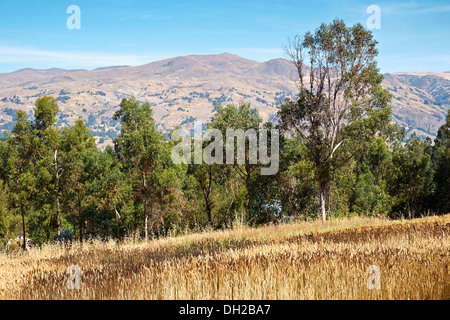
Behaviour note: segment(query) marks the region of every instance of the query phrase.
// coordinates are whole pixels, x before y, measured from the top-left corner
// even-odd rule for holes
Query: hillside
[[[91,71],[54,69],[44,70],[24,69],[5,74],[0,74],[0,130],[12,130],[13,119],[17,109],[24,109],[31,112],[37,98],[47,94],[57,98],[61,111],[59,121],[61,125],[71,125],[75,119],[83,118],[93,132],[100,146],[110,143],[117,134],[120,126],[111,119],[122,99],[133,95],[142,101],[147,101],[152,104],[155,118],[161,130],[167,131],[178,125],[186,125],[196,120],[207,121],[212,115],[217,104],[239,103],[244,100],[258,108],[262,117],[267,120],[273,120],[277,110],[277,104],[286,98],[296,95],[296,71],[288,60],[276,59],[261,63],[226,53],[218,55],[194,55],[169,59],[135,67],[121,66],[95,69]],[[394,97],[393,104],[394,120],[421,136],[433,136],[444,121],[447,111],[450,107],[450,72],[445,73],[406,73],[386,74],[384,84],[392,93]]]
[[[409,133],[415,133],[419,136],[425,137],[428,136],[433,137],[439,128],[445,121],[450,105],[450,72],[442,73],[421,73],[405,73],[385,74],[384,86],[389,89],[393,97],[392,105],[393,107],[393,120],[405,127]]]

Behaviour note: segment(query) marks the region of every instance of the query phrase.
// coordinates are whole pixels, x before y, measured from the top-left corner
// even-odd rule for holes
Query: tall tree
[[[58,163],[62,170],[60,180],[60,185],[65,187],[62,189],[62,195],[64,206],[71,214],[71,218],[74,230],[78,229],[79,233],[79,241],[83,242],[83,219],[82,214],[87,193],[86,190],[86,180],[88,175],[85,163],[88,156],[97,152],[95,141],[89,128],[85,125],[83,120],[77,120],[73,126],[64,128],[62,132],[61,145],[61,151],[63,155]]]
[[[101,210],[107,210],[113,212],[116,218],[116,224],[117,240],[121,239],[120,231],[122,216],[122,209],[126,204],[130,197],[130,184],[125,175],[121,170],[121,165],[110,147],[102,152],[92,153],[89,160],[89,166],[87,182],[87,189],[91,196],[93,204]]]
[[[434,177],[434,181],[436,188],[435,197],[435,201],[434,201],[437,211],[442,213],[446,213],[450,211],[450,109],[449,111],[446,123],[439,128],[433,151],[433,157],[435,164],[436,171]]]
[[[244,221],[251,217],[253,196],[252,189],[252,177],[254,173],[259,167],[258,158],[256,149],[251,150],[250,145],[251,142],[258,147],[257,136],[259,131],[262,127],[263,121],[256,108],[252,108],[249,103],[242,103],[238,106],[230,104],[225,107],[217,106],[217,111],[210,123],[210,127],[221,131],[223,136],[227,138],[224,147],[224,157],[227,159],[231,158],[227,151],[232,150],[234,163],[231,165],[243,180],[247,191],[247,219],[240,219]],[[239,150],[237,145],[231,145],[231,150],[229,144],[235,144],[235,139],[226,134],[229,129],[237,131],[242,130],[245,134],[245,147],[244,154],[240,154],[243,150]],[[239,157],[243,157],[243,164],[238,161]],[[237,139],[239,144],[239,137]]]
[[[428,142],[424,142],[415,136],[412,136],[404,146],[398,146],[393,154],[393,165],[390,171],[391,177],[389,183],[390,189],[390,193],[394,198],[393,205],[394,213],[407,214],[410,218],[424,213],[427,207],[433,193],[433,172],[431,164],[431,157],[426,151],[429,146]]]
[[[122,127],[120,135],[115,141],[115,148],[124,164],[124,168],[128,173],[134,177],[135,189],[135,195],[138,200],[143,202],[144,224],[144,235],[147,241],[149,237],[149,220],[155,208],[155,205],[161,202],[161,197],[163,193],[160,178],[165,177],[163,173],[165,166],[170,163],[170,153],[167,152],[166,147],[163,143],[164,139],[161,133],[157,130],[150,103],[141,103],[133,97],[129,99],[123,99],[121,103],[120,108],[114,115],[114,120],[121,120]]]
[[[214,175],[215,169],[213,164],[194,164],[190,166],[191,172],[188,172],[188,174],[192,174],[195,178],[202,193],[204,200],[206,208],[207,217],[208,225],[212,227],[212,215],[213,203],[212,196],[214,181]]]
[[[34,115],[34,127],[40,143],[38,147],[38,156],[35,160],[39,173],[39,182],[40,194],[43,202],[47,202],[53,199],[56,210],[56,215],[57,235],[61,236],[61,220],[60,197],[60,177],[62,169],[59,159],[61,155],[60,149],[61,137],[60,129],[56,125],[57,121],[56,117],[59,111],[59,107],[55,98],[49,96],[45,96],[38,99],[35,104]]]
[[[36,158],[37,149],[36,147],[39,143],[27,114],[20,109],[17,113],[17,119],[11,136],[8,137],[9,155],[6,165],[8,169],[8,177],[9,189],[11,193],[12,206],[20,211],[22,223],[22,233],[23,241],[22,245],[24,250],[26,249],[26,214],[31,211],[35,203],[37,179],[36,179],[34,158]]]
[[[282,105],[279,114],[282,128],[291,131],[307,145],[309,158],[314,164],[319,192],[320,209],[323,221],[327,218],[326,200],[328,197],[329,185],[336,170],[348,163],[355,155],[362,153],[380,131],[387,129],[391,119],[390,96],[387,90],[381,88],[383,77],[380,73],[375,60],[378,53],[372,33],[359,24],[348,28],[342,20],[336,19],[330,24],[322,24],[314,33],[308,32],[302,36],[298,36],[286,47],[286,52],[292,60],[298,72],[300,93],[297,101],[288,100]]]
[[[439,128],[435,142],[436,149],[443,147],[450,148],[450,111],[449,109],[448,114],[446,119],[446,123],[445,123]]]

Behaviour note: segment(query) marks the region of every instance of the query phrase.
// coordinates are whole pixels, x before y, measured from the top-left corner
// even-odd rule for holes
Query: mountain
[[[296,70],[288,60],[276,59],[261,63],[230,54],[226,53],[218,55],[194,55],[163,60],[136,67],[122,66],[95,69],[91,71],[54,69],[45,70],[23,69],[10,73],[0,74],[0,130],[12,130],[13,120],[17,109],[27,110],[31,115],[36,99],[44,95],[53,95],[57,100],[61,109],[59,122],[61,126],[70,125],[78,118],[83,118],[92,131],[100,146],[111,143],[112,139],[119,133],[119,124],[111,119],[122,99],[135,95],[139,100],[151,102],[154,112],[154,116],[161,130],[167,131],[178,125],[188,125],[197,119],[205,122],[211,118],[216,105],[248,101],[259,110],[261,116],[267,120],[275,119],[278,104],[286,98],[295,96],[298,90],[296,84]],[[446,113],[450,106],[450,72],[437,74],[427,73],[408,73],[386,74],[383,85],[390,90],[394,97],[393,102],[394,120],[407,127],[409,132],[415,132],[422,137],[435,135],[439,126],[444,122]]]
[[[393,96],[392,104],[393,110],[393,120],[406,128],[408,133],[415,133],[421,137],[429,137],[433,138],[436,134],[438,129],[445,121],[450,105],[450,73],[436,73],[417,72],[413,73],[405,73],[385,74],[385,78],[383,85],[390,91]]]

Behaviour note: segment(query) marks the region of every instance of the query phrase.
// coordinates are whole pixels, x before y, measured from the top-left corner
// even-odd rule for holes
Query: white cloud
[[[408,3],[393,3],[380,5],[383,14],[394,15],[418,15],[436,13],[443,13],[450,12],[450,5],[435,6],[431,6],[426,4],[422,4],[415,2],[410,2]]]
[[[450,55],[440,55],[418,56],[415,57],[402,55],[382,55],[378,60],[383,72],[407,72],[405,71],[414,72],[444,72],[450,70]]]
[[[134,55],[120,54],[98,53],[72,52],[68,52],[48,51],[35,49],[16,47],[0,46],[0,63],[23,63],[27,65],[32,65],[39,64],[63,67],[68,68],[92,68],[102,66],[125,65],[132,65],[132,66],[145,64],[163,58],[162,56],[150,55]]]

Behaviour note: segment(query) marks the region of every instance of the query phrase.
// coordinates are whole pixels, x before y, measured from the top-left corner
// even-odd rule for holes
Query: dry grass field
[[[286,299],[290,300],[305,299],[450,299],[450,215],[442,217],[431,217],[409,221],[392,221],[381,219],[351,219],[269,226],[257,229],[241,228],[227,231],[202,233],[155,240],[145,243],[135,243],[128,241],[119,245],[114,242],[94,242],[70,247],[48,246],[23,253],[0,254],[0,299],[193,299],[198,300],[221,299]],[[66,284],[70,276],[67,272],[68,267],[75,265],[81,269],[81,290],[70,290]],[[370,275],[367,271],[372,264],[380,267],[380,289],[368,289],[368,281]]]

